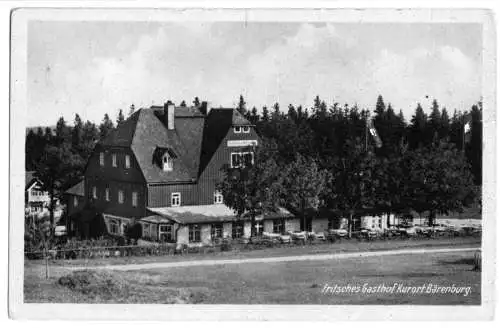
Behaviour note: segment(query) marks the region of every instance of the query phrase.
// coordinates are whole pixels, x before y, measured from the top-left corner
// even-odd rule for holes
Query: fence
[[[280,242],[279,240],[266,238],[224,240],[220,240],[216,243],[207,245],[198,244],[194,245],[167,243],[154,243],[143,245],[126,245],[122,246],[114,245],[96,246],[88,242],[83,242],[83,246],[78,247],[73,243],[62,245],[58,245],[47,251],[47,255],[51,258],[56,259],[81,259],[104,258],[138,256],[174,256],[188,254],[204,254],[234,250],[241,251],[249,251],[259,249],[279,247],[288,247],[303,246],[308,244],[312,244],[332,242],[342,242],[346,237],[327,236],[325,239],[312,239],[306,240],[298,239],[287,242]],[[361,232],[354,232],[350,241],[359,242],[373,242],[379,240],[415,239],[446,238],[474,236],[481,236],[481,231],[469,231],[459,234],[452,231],[447,231],[430,234],[425,234],[419,233],[414,235],[410,235],[402,233],[398,234],[391,234],[385,233],[372,235]],[[26,251],[24,256],[28,259],[43,259],[45,253],[42,249],[37,251]]]

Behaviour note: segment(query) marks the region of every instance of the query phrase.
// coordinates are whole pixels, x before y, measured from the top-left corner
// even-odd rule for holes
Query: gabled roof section
[[[26,171],[25,176],[25,189],[27,189],[32,186],[35,182],[40,182],[38,178],[35,177],[35,171]]]
[[[192,174],[193,169],[190,165],[188,156],[186,156],[187,151],[180,139],[177,129],[173,130],[168,130],[163,123],[155,114],[154,108],[143,108],[138,111],[138,118],[131,146],[131,148],[135,155],[138,163],[145,178],[148,183],[164,183],[191,182],[197,177]],[[175,160],[173,171],[163,171],[159,165],[155,162],[154,156],[156,148],[170,148],[179,158]]]
[[[210,110],[205,125],[205,132],[203,136],[203,143],[201,149],[201,156],[199,168],[199,175],[202,173],[212,158],[214,154],[232,126],[236,125],[241,126],[252,126],[252,124],[241,115],[236,109],[230,108],[215,108]]]
[[[238,110],[234,109],[233,112],[232,121],[232,125],[235,126],[253,126]]]
[[[184,118],[195,117],[204,118],[204,116],[201,112],[199,107],[189,106],[191,107],[175,106],[175,118]],[[164,106],[156,106],[151,106],[151,108],[155,111],[162,111],[164,110]]]
[[[84,180],[82,180],[64,192],[67,194],[81,196],[83,197],[85,194],[85,187]]]
[[[100,142],[103,145],[110,146],[129,147],[132,143],[138,120],[140,115],[139,111],[136,111],[126,120],[121,123],[114,129],[110,133],[105,139]]]

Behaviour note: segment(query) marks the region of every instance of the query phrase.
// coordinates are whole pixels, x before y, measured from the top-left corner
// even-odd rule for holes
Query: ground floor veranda
[[[214,205],[148,208],[148,215],[141,218],[129,218],[102,212],[102,219],[92,221],[103,233],[118,236],[125,236],[130,228],[135,225],[140,225],[140,238],[146,240],[168,242],[182,244],[212,244],[224,239],[237,239],[250,238],[252,231],[252,221],[249,215],[236,216],[232,210],[222,204],[214,204]],[[263,215],[257,215],[254,222],[256,234],[271,233],[283,235],[290,231],[302,231],[304,226],[298,216],[291,213],[285,209],[281,208],[276,213],[267,213]],[[347,229],[347,219],[325,214],[307,218],[307,230],[314,232],[324,232],[330,229]],[[365,228],[378,230],[387,228],[388,224],[397,224],[399,220],[392,214],[387,221],[387,216],[367,216],[357,217],[353,223],[353,231]],[[88,236],[82,235],[81,237],[88,238]],[[101,224],[95,224],[98,220]]]

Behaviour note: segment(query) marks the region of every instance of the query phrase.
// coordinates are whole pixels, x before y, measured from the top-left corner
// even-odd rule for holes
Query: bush
[[[122,295],[128,291],[127,284],[108,273],[89,270],[79,270],[59,278],[58,284],[72,290],[86,295],[102,297],[107,299],[116,297],[116,295]]]
[[[126,232],[126,236],[128,239],[132,239],[137,240],[142,238],[142,227],[140,223],[136,223],[129,227]]]
[[[232,247],[231,240],[230,240],[226,238],[222,240],[221,247],[221,251],[231,251],[232,249]]]

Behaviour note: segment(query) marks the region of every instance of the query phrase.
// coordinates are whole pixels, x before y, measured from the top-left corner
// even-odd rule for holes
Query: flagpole
[[[366,118],[365,127],[365,153],[367,150],[367,145],[368,141],[367,143],[368,133],[368,118]]]
[[[465,153],[465,115],[462,115],[462,152]]]

